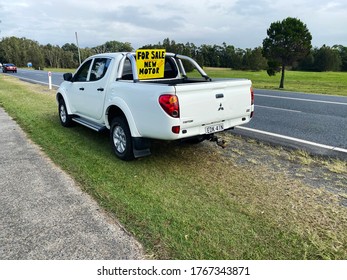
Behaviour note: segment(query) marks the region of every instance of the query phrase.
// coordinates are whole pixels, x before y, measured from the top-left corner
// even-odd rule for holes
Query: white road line
[[[298,113],[302,113],[302,111],[293,110],[280,108],[274,107],[264,106],[260,105],[256,105],[254,106],[262,108],[271,109],[285,111]]]
[[[32,79],[20,77],[18,77],[18,79],[25,80],[31,82],[37,83],[45,85],[49,85],[49,84],[48,82],[44,82]],[[59,87],[59,85],[52,84],[52,86]]]
[[[347,153],[347,149],[336,147],[331,146],[305,140],[287,136],[282,135],[264,131],[259,130],[246,127],[239,126],[236,128],[243,130],[258,133],[265,135],[266,135],[283,139],[293,141],[304,144],[310,145],[316,147],[327,149],[344,153]]]
[[[284,99],[295,100],[309,102],[323,103],[330,104],[339,105],[343,105],[347,106],[347,103],[339,102],[328,101],[318,100],[307,99],[297,98],[288,97],[276,96],[272,96],[259,94],[255,94],[255,96],[266,97],[271,98]]]

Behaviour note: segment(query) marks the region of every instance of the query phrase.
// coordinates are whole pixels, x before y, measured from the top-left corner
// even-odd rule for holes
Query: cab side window
[[[89,70],[92,60],[88,60],[82,65],[74,76],[73,79],[73,81],[78,82],[83,82],[87,81],[88,74]]]
[[[95,58],[94,61],[91,71],[90,77],[89,80],[92,81],[96,81],[102,79],[105,75],[107,71],[111,61],[111,59],[107,58]]]
[[[130,61],[127,57],[124,63],[123,69],[122,80],[133,80],[132,66]]]

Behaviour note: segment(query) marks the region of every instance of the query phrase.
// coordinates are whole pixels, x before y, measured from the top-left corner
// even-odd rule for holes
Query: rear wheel
[[[128,161],[134,159],[133,147],[132,143],[132,139],[129,127],[127,122],[125,118],[123,117],[115,117],[112,121],[111,123],[110,136],[112,146],[116,156],[122,160]]]
[[[59,101],[58,110],[60,121],[63,127],[68,127],[72,125],[72,119],[70,115],[68,114],[65,103],[63,99],[60,99]]]

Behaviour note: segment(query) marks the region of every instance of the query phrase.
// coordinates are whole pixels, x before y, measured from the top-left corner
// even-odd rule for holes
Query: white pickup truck
[[[97,131],[108,129],[114,152],[121,160],[130,160],[150,154],[150,139],[173,140],[190,140],[198,142],[207,139],[213,139],[215,133],[229,129],[249,122],[253,115],[254,107],[254,98],[251,81],[246,79],[210,79],[200,66],[192,59],[186,56],[169,53],[165,53],[165,65],[164,78],[140,80],[138,75],[135,53],[106,53],[92,56],[85,60],[74,74],[68,73],[64,74],[64,82],[60,85],[56,95],[60,120],[62,125],[67,127],[76,122]],[[191,63],[200,74],[202,78],[188,78],[184,64]]]

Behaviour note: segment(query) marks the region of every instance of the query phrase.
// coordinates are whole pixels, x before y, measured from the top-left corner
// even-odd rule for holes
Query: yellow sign
[[[141,79],[149,79],[162,78],[164,77],[165,61],[165,56],[166,50],[164,49],[157,49],[155,50],[146,49],[142,50],[137,50],[136,53],[136,61],[138,72],[138,78]]]

